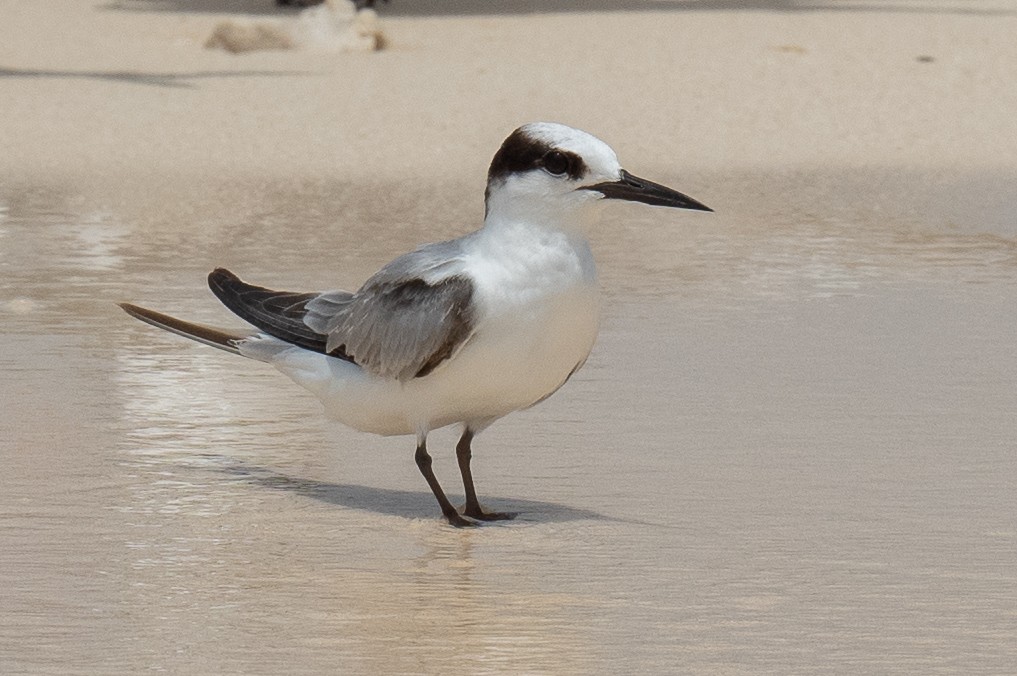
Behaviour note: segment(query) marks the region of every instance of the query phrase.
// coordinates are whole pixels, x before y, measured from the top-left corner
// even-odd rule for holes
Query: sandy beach
[[[558,119],[609,139],[621,156],[704,192],[707,176],[747,171],[764,175],[801,173],[916,172],[945,183],[961,174],[1007,170],[1015,165],[1017,92],[1007,86],[1017,54],[1012,38],[1012,9],[1007,2],[794,2],[750,3],[655,2],[611,3],[616,11],[583,11],[584,3],[559,3],[547,11],[527,12],[528,3],[507,3],[505,10],[491,11],[485,2],[410,2],[381,8],[389,50],[362,55],[270,50],[237,56],[201,47],[215,25],[243,10],[273,12],[269,1],[202,2],[128,0],[108,3],[11,3],[4,9],[4,132],[3,175],[26,185],[54,184],[119,206],[149,195],[160,206],[140,205],[160,213],[178,203],[185,214],[218,198],[223,185],[279,179],[294,183],[336,180],[385,185],[460,182],[476,194],[496,143],[525,120]],[[711,185],[706,196],[722,207],[740,194]],[[966,212],[983,201],[974,198],[962,205]]]
[[[377,7],[386,48],[375,53],[296,49],[233,54],[203,46],[220,22],[296,21],[270,0],[104,0],[0,3],[0,322],[0,672],[5,673],[723,673],[1007,673],[1017,661],[1017,358],[1017,86],[1017,7],[1004,0],[634,0],[630,2],[395,0]],[[627,169],[690,194],[716,210],[710,217],[613,206],[590,235],[607,301],[602,335],[585,369],[546,404],[498,422],[474,446],[482,499],[522,514],[516,522],[462,533],[440,523],[412,460],[411,441],[365,436],[320,419],[318,404],[273,371],[154,331],[122,315],[113,303],[127,299],[221,325],[234,321],[203,286],[208,270],[227,265],[255,283],[296,290],[355,287],[381,264],[420,243],[458,236],[481,224],[487,163],[509,131],[532,120],[554,120],[584,129],[611,143]],[[435,436],[435,467],[451,489],[455,474],[451,432]]]

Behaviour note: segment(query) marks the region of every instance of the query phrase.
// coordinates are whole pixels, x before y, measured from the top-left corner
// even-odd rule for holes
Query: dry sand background
[[[214,206],[226,186],[278,178],[295,184],[333,179],[375,186],[456,182],[478,195],[493,147],[523,121],[549,118],[584,128],[608,140],[630,166],[671,179],[723,210],[729,201],[801,201],[780,181],[789,174],[815,175],[804,182],[826,186],[834,200],[876,199],[904,213],[952,204],[959,214],[986,208],[1001,188],[939,198],[944,185],[1007,171],[1017,165],[1017,87],[1012,86],[1017,60],[1014,6],[1004,0],[817,0],[578,2],[397,1],[380,8],[390,49],[380,53],[263,52],[237,56],[201,48],[216,23],[244,12],[276,14],[270,0],[123,0],[99,3],[4,2],[0,67],[4,119],[0,171],[7,186],[57,186],[73,196],[187,228],[187,214]],[[706,180],[747,173],[763,188],[789,194],[757,196],[750,187]],[[920,176],[912,190],[883,192],[886,176]],[[244,200],[232,200],[222,217],[244,219]]]
[[[1017,661],[1016,318],[1017,251],[1017,7],[1009,0],[668,0],[594,1],[393,0],[379,9],[390,49],[378,53],[262,52],[237,56],[201,47],[218,21],[280,16],[271,0],[110,0],[102,2],[0,0],[0,644],[1,673],[819,673],[1008,673]],[[442,525],[403,440],[370,437],[321,421],[316,402],[273,372],[131,322],[112,303],[127,299],[221,324],[231,321],[202,285],[207,269],[226,264],[257,283],[295,289],[355,286],[388,258],[420,242],[462,234],[480,222],[486,164],[505,135],[522,122],[558,120],[594,132],[615,147],[628,170],[683,190],[717,210],[710,216],[616,206],[591,235],[607,298],[604,328],[590,361],[558,396],[494,425],[474,446],[481,498],[523,514],[512,524],[461,532]],[[458,490],[447,432],[431,448],[449,494]]]

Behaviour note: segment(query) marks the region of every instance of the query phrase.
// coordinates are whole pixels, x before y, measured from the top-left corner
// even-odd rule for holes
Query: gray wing
[[[457,351],[473,334],[475,318],[473,306],[473,283],[462,273],[460,240],[424,246],[395,260],[373,276],[352,296],[343,292],[325,293],[307,301],[303,321],[312,331],[327,336],[325,352],[343,354],[362,367],[378,375],[406,380],[427,375]]]

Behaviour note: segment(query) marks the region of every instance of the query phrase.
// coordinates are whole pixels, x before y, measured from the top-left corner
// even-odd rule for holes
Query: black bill
[[[633,175],[623,169],[619,181],[606,182],[584,187],[584,189],[600,192],[608,199],[617,199],[640,202],[651,205],[706,211],[714,210],[686,195],[667,187]]]

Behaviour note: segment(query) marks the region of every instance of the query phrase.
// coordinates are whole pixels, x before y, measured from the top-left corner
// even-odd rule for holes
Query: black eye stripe
[[[587,174],[587,166],[578,154],[550,146],[548,143],[530,136],[521,130],[516,130],[503,144],[492,161],[488,175],[489,183],[505,179],[512,173],[523,173],[537,169],[544,170],[557,175],[567,175],[570,180],[580,180]],[[557,171],[560,167],[547,165],[548,159],[552,153],[559,154],[565,159],[566,165],[562,173]]]

